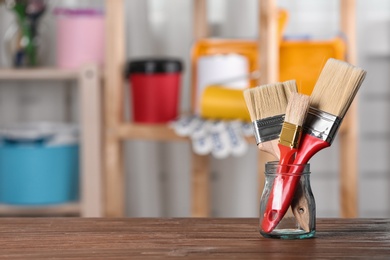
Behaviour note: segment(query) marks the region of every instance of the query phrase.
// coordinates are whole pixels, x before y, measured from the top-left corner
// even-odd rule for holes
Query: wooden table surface
[[[267,239],[260,236],[257,230],[258,219],[197,218],[177,219],[147,219],[121,218],[113,219],[97,218],[93,219],[83,218],[0,218],[0,259],[43,259],[47,258],[64,259],[136,259],[141,258],[145,259],[186,257],[204,259],[266,259],[270,258],[293,259],[308,259],[347,258],[354,257],[364,259],[390,259],[390,219],[317,219],[317,233],[315,238],[303,240],[289,240]]]

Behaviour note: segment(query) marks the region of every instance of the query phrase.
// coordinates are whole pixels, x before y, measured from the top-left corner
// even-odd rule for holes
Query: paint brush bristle
[[[310,99],[310,106],[312,107],[342,118],[344,117],[366,75],[366,71],[360,68],[339,60],[333,59],[329,59],[325,65],[317,81]]]
[[[274,84],[270,84],[248,89],[244,91],[244,96],[250,115],[252,121],[260,120],[266,118],[278,115],[284,115],[287,104],[287,100],[283,83],[276,83]]]
[[[291,97],[289,101],[286,109],[285,122],[288,122],[295,125],[302,126],[306,117],[309,107],[310,98],[309,96],[297,93],[292,93]]]
[[[283,82],[283,84],[285,87],[285,94],[288,101],[289,101],[292,94],[293,93],[299,92],[297,90],[297,88],[296,81],[294,80],[291,80]]]

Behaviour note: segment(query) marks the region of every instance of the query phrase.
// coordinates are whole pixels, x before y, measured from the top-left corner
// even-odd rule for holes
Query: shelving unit
[[[105,145],[104,153],[105,211],[104,215],[110,217],[123,217],[125,207],[122,142],[128,139],[142,139],[158,141],[189,141],[185,138],[178,137],[165,125],[141,125],[124,122],[123,115],[123,70],[125,62],[124,9],[124,0],[106,0],[107,36],[106,49],[105,92],[105,128],[104,139]],[[341,215],[345,217],[357,217],[357,150],[356,145],[357,135],[356,130],[357,106],[355,101],[345,118],[339,133],[341,155],[340,159]],[[277,13],[276,0],[259,0],[259,33],[260,65],[262,72],[261,84],[278,81],[279,56],[277,28]],[[192,217],[204,217],[209,216],[210,209],[209,174],[209,156],[200,156],[192,153]],[[340,0],[341,29],[348,38],[348,62],[355,64],[355,11],[355,0]],[[206,0],[193,0],[194,20],[194,41],[208,36],[206,4]],[[263,166],[265,162],[273,159],[268,154],[259,153],[258,165],[260,182],[259,190],[264,182]]]
[[[0,82],[9,81],[76,81],[79,89],[80,99],[80,110],[81,138],[80,142],[81,156],[81,166],[80,175],[81,181],[80,190],[80,203],[69,203],[57,205],[45,206],[18,206],[0,205],[0,215],[29,215],[62,214],[79,214],[84,217],[98,217],[102,216],[101,164],[101,94],[100,85],[101,77],[98,69],[96,65],[88,65],[78,70],[68,70],[52,68],[26,69],[0,69]]]

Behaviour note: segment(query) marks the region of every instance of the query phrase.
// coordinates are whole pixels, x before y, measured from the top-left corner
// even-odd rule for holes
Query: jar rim
[[[310,163],[304,164],[279,164],[279,161],[271,161],[266,163],[265,168],[265,174],[276,174],[291,175],[310,174]]]

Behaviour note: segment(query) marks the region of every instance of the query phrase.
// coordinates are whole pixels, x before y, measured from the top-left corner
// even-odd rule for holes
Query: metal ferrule
[[[332,143],[342,122],[342,118],[333,115],[317,109],[310,107],[303,127],[304,131],[309,134],[329,143],[330,144]]]
[[[279,138],[280,134],[284,120],[285,115],[284,114],[262,119],[260,120],[253,121],[254,133],[257,145],[263,142],[280,139]]]
[[[299,144],[302,134],[302,127],[288,122],[284,122],[283,125],[280,135],[279,142],[281,145],[286,146],[292,148],[298,148]]]

